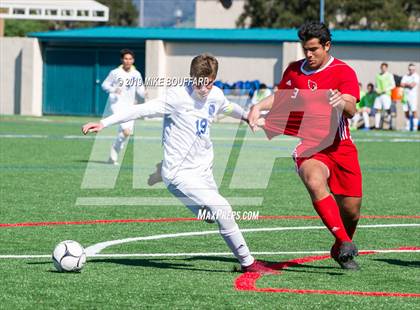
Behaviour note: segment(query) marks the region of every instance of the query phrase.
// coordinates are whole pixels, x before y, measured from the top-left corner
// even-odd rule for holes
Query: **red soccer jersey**
[[[294,89],[296,88],[302,90],[322,90],[337,89],[343,94],[348,94],[353,96],[359,101],[360,92],[357,77],[353,69],[342,61],[331,56],[331,57],[327,64],[318,70],[310,71],[305,71],[304,66],[306,61],[304,59],[296,62],[291,63],[284,73],[283,77],[278,87],[280,89]],[[347,117],[343,115],[340,120],[336,137],[336,141],[351,139]]]

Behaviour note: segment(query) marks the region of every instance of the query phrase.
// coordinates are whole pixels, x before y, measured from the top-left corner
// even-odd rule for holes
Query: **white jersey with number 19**
[[[245,115],[242,108],[236,104],[229,102],[219,87],[213,86],[206,99],[201,99],[196,96],[192,86],[172,87],[166,91],[165,95],[141,105],[131,107],[126,111],[122,111],[106,118],[101,121],[102,125],[106,127],[110,125],[135,119],[145,117],[161,116],[166,115],[169,120],[165,124],[163,141],[164,151],[162,170],[162,176],[167,184],[172,180],[180,173],[186,172],[202,174],[202,172],[207,174],[211,170],[213,163],[213,146],[210,136],[210,128],[217,114],[227,114],[237,118],[241,118]]]

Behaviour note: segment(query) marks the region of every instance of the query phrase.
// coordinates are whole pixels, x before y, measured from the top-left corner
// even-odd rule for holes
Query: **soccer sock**
[[[406,121],[406,130],[410,130],[410,118],[407,118]]]
[[[387,110],[386,119],[389,125],[390,130],[392,127],[393,129],[393,122],[392,124],[393,118],[391,113],[390,110]]]
[[[253,255],[252,256],[244,238],[232,214],[232,209],[227,200],[220,195],[221,194],[217,194],[212,197],[213,204],[206,207],[215,215],[215,219],[219,226],[219,230],[222,237],[232,252],[238,260],[241,265],[245,267],[251,265],[254,261]]]
[[[325,225],[340,243],[345,242],[351,242],[351,240],[347,233],[342,220],[338,206],[331,194],[325,198],[317,201],[313,203],[315,209]]]
[[[238,260],[241,265],[245,267],[250,266],[254,262],[254,258],[251,254],[243,236],[239,229],[238,225],[234,221],[234,225],[231,229],[225,230],[227,229],[220,229],[221,234],[226,243],[233,253]]]
[[[376,112],[375,115],[375,128],[379,129],[380,128],[381,116],[381,112]]]
[[[352,126],[357,128],[358,127],[358,123],[360,119],[360,114],[361,113],[357,112],[356,113],[352,119]]]
[[[118,154],[124,147],[126,141],[128,137],[126,137],[122,131],[120,131],[117,136],[113,144],[113,147]]]
[[[370,123],[369,114],[365,111],[364,113],[363,111],[364,127],[366,128],[370,128]]]
[[[413,131],[417,131],[418,127],[418,120],[419,122],[418,118],[413,118]]]

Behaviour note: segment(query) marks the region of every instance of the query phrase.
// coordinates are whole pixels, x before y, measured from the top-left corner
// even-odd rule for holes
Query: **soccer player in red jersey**
[[[304,138],[296,149],[293,156],[300,176],[310,195],[314,208],[326,226],[336,239],[331,249],[331,256],[343,269],[358,270],[359,266],[353,258],[359,254],[352,240],[359,219],[362,196],[362,177],[358,159],[358,154],[350,135],[348,119],[353,117],[356,111],[356,104],[359,100],[359,89],[358,82],[355,72],[344,62],[335,58],[329,53],[331,48],[331,35],[329,29],[321,22],[309,22],[302,25],[298,32],[305,58],[299,61],[291,63],[286,70],[279,85],[279,92],[283,90],[314,90],[318,89],[331,90],[329,102],[333,108],[343,113],[338,121],[336,134],[331,145],[309,156],[300,156],[300,148],[305,146]],[[253,106],[249,115],[250,126],[255,130],[260,122],[260,112],[272,108],[276,96],[272,95]]]

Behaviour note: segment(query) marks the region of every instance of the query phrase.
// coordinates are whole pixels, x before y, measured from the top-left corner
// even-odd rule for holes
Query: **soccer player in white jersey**
[[[381,127],[382,110],[386,110],[388,122],[391,124],[391,118],[392,120],[391,111],[391,103],[392,105],[391,96],[391,91],[395,86],[395,81],[393,76],[388,70],[388,63],[382,63],[380,67],[380,72],[376,76],[376,86],[375,88],[378,95],[375,100],[374,107],[376,111],[375,116],[375,129],[380,129]]]
[[[401,81],[401,85],[404,89],[404,96],[406,101],[403,105],[403,109],[405,113],[406,117],[406,129],[410,131],[410,111],[413,115],[413,130],[416,131],[418,127],[418,117],[417,113],[418,101],[418,96],[419,76],[416,72],[416,68],[414,64],[409,64],[408,69],[408,74],[404,75]]]
[[[124,49],[120,51],[121,57],[121,65],[117,68],[111,71],[102,84],[102,88],[109,94],[107,105],[114,114],[120,111],[123,111],[135,104],[136,100],[136,95],[140,97],[144,98],[145,94],[145,89],[141,75],[134,65],[135,57],[134,52],[128,49]],[[134,121],[129,121],[120,124],[117,136],[113,144],[112,145],[109,157],[109,163],[117,165],[118,163],[118,156],[132,132],[133,134]]]
[[[235,220],[232,216],[232,209],[228,201],[219,194],[213,175],[213,146],[210,137],[210,128],[217,114],[226,114],[239,119],[247,120],[245,112],[239,105],[229,102],[224,95],[221,89],[213,85],[218,69],[218,62],[214,56],[207,54],[202,54],[191,60],[190,75],[194,82],[189,85],[169,88],[164,96],[119,112],[104,119],[97,123],[89,123],[83,126],[83,133],[97,132],[110,125],[134,120],[140,118],[166,115],[171,121],[165,122],[163,142],[164,152],[162,167],[162,178],[169,191],[188,207],[197,217],[204,210],[210,213],[219,226],[219,232],[241,265],[241,271],[246,272],[252,272],[271,273],[273,270],[253,258]]]

